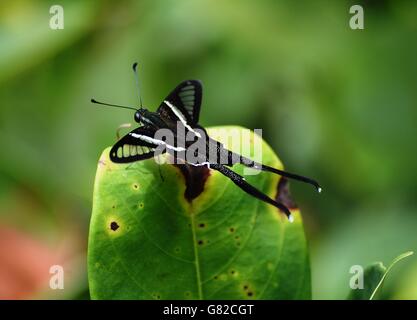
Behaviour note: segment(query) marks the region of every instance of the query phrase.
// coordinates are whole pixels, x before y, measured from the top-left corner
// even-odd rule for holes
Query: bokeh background
[[[317,178],[325,188],[319,196],[308,186],[292,183],[292,192],[303,213],[307,235],[310,244],[313,281],[313,299],[341,299],[347,296],[351,265],[383,261],[386,265],[397,255],[405,251],[417,249],[417,138],[417,1],[270,1],[160,0],[136,1],[48,1],[17,0],[0,2],[0,298],[88,298],[86,267],[86,249],[94,178],[97,160],[102,150],[114,142],[116,129],[120,124],[134,121],[129,111],[97,107],[89,102],[91,97],[121,104],[138,105],[137,92],[130,64],[139,60],[143,101],[152,110],[181,79],[200,78],[205,85],[201,122],[205,126],[234,124],[263,129],[264,137],[274,148],[288,170]],[[417,299],[417,260],[414,256],[398,264],[388,278],[383,290],[383,297],[388,299]],[[61,263],[65,268],[65,290],[49,290],[49,266]],[[362,4],[365,12],[365,30],[349,29],[349,7],[353,4]],[[64,9],[64,30],[51,30],[49,9],[52,4],[61,4]]]

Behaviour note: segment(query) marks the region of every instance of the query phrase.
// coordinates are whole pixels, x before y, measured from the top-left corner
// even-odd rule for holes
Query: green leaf
[[[386,277],[389,272],[396,263],[405,258],[413,254],[414,253],[410,251],[402,254],[395,258],[387,269],[382,262],[378,262],[371,265],[366,268],[364,272],[364,289],[352,289],[349,295],[348,299],[353,300],[370,300],[374,299],[376,294],[379,292]]]
[[[293,209],[294,222],[290,223],[285,216],[274,208],[248,195],[219,173],[211,170],[202,193],[190,203],[183,197],[186,187],[184,177],[176,166],[165,164],[160,167],[163,180],[161,179],[158,166],[153,159],[126,165],[118,165],[110,162],[107,148],[101,156],[96,174],[88,253],[88,266],[90,290],[92,299],[311,299],[310,271],[306,240],[304,234],[301,217],[298,209]],[[277,194],[278,176],[262,172],[257,175],[245,175],[246,180],[274,198]],[[267,144],[263,142],[263,163],[282,169],[282,164]],[[209,133],[213,138],[221,140],[216,134],[220,128],[210,128]],[[231,134],[236,134],[238,127],[221,127]],[[236,165],[232,168],[242,175],[244,166]],[[284,197],[285,189],[280,187],[280,196]]]

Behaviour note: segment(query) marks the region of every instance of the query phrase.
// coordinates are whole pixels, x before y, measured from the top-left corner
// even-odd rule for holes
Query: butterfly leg
[[[134,164],[135,163],[130,163],[132,164],[127,165],[125,169],[126,170],[130,170],[130,169]]]
[[[250,195],[260,200],[270,204],[274,206],[285,213],[289,220],[293,222],[293,218],[288,208],[284,205],[272,199],[245,181],[245,178],[223,165],[219,164],[210,164],[210,168],[218,171],[233,181],[237,186]]]
[[[160,176],[160,177],[162,181],[163,182],[164,182],[164,178],[161,171],[161,165],[159,164],[157,164]]]
[[[122,124],[118,127],[116,131],[116,136],[118,142],[120,139],[120,131],[125,128],[129,128],[131,127],[131,123],[124,123]]]

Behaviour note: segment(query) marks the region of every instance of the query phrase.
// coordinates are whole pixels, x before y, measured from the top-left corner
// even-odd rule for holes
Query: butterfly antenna
[[[138,64],[139,63],[135,62],[132,67],[132,68],[134,72],[136,82],[138,90],[138,94],[141,108],[143,106],[142,103],[141,93],[140,89],[140,85],[138,73],[137,68]]]
[[[133,110],[137,111],[136,110],[138,109],[131,107],[125,106],[113,104],[103,103],[105,102],[100,102],[94,99],[91,99],[91,102],[97,104],[107,106],[113,107],[122,108]]]

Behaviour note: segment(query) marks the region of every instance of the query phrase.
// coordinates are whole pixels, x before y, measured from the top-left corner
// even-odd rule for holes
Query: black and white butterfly
[[[199,118],[202,99],[202,83],[197,80],[188,80],[181,83],[164,99],[154,113],[142,107],[138,109],[123,106],[106,104],[92,99],[94,103],[131,109],[135,110],[134,118],[141,126],[131,131],[114,144],[110,151],[110,160],[116,163],[128,163],[153,158],[161,146],[176,157],[179,163],[192,166],[206,166],[211,169],[218,171],[230,179],[240,188],[247,193],[259,199],[276,207],[285,213],[290,220],[293,220],[289,209],[283,204],[269,197],[247,182],[244,177],[238,174],[231,169],[236,162],[248,167],[277,174],[281,176],[311,184],[321,193],[321,188],[317,182],[312,179],[263,165],[226,149],[221,143],[209,137],[204,129],[199,124]],[[156,138],[156,132],[161,129],[171,130],[176,139],[183,138],[184,132],[193,136],[194,140],[180,146],[175,142],[169,145],[165,140]],[[203,148],[198,148],[194,155],[193,161],[189,161],[185,155],[187,150],[192,143],[204,143]],[[227,159],[224,164],[217,161],[211,161],[212,157],[207,157],[209,148],[217,153],[217,159]],[[136,75],[136,62],[133,66]]]

